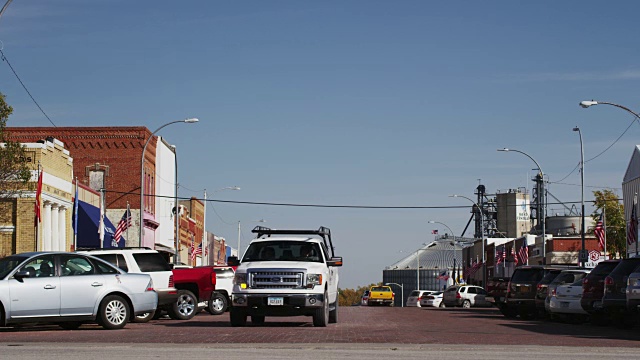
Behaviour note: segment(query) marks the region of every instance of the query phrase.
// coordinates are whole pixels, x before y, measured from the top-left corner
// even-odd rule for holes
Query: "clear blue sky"
[[[636,90],[640,79],[637,2],[565,1],[453,1],[242,1],[154,1],[14,0],[0,20],[0,37],[5,55],[40,105],[57,126],[146,126],[152,130],[167,122],[190,117],[201,118],[197,125],[171,125],[160,134],[177,146],[182,197],[200,196],[206,187],[211,197],[225,200],[336,205],[441,206],[452,208],[411,210],[315,209],[213,203],[208,209],[207,228],[237,245],[237,222],[241,220],[243,246],[247,244],[258,219],[275,228],[332,228],[338,254],[345,258],[340,287],[354,287],[382,280],[382,270],[433,238],[431,220],[447,223],[459,236],[469,217],[469,201],[447,197],[454,193],[472,197],[479,178],[490,193],[525,186],[531,190],[535,164],[521,154],[496,152],[506,146],[526,152],[539,162],[552,183],[549,191],[565,202],[580,201],[580,178],[577,170],[565,178],[580,161],[579,137],[572,129],[576,124],[582,128],[586,159],[594,157],[616,141],[633,119],[630,114],[610,106],[579,109],[579,100],[592,99],[615,102],[640,111]],[[637,123],[603,155],[585,164],[586,200],[594,199],[590,192],[605,186],[618,189],[640,132]],[[0,63],[0,90],[15,109],[8,126],[51,126],[22,88],[5,61]],[[243,190],[210,192],[234,184]],[[550,206],[550,214],[562,208]]]

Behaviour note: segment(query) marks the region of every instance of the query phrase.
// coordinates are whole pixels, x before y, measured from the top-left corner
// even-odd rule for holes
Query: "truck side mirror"
[[[330,266],[339,267],[343,265],[343,258],[341,257],[334,257],[327,261],[327,266]]]
[[[240,263],[239,259],[235,256],[230,256],[227,260],[227,265],[232,266],[239,266],[240,264]]]

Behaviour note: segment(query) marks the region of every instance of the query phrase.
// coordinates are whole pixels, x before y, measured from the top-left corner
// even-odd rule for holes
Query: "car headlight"
[[[247,287],[247,274],[245,273],[236,273],[233,280],[233,284],[235,285],[239,285],[243,289]]]
[[[307,274],[307,287],[311,288],[315,286],[316,285],[322,285],[322,274]]]

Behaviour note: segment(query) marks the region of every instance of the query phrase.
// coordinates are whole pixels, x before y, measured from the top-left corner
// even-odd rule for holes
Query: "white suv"
[[[482,287],[471,285],[456,285],[448,288],[444,292],[442,301],[446,307],[462,306],[464,308],[469,308],[473,306],[483,306],[487,307],[492,305],[486,300],[487,292]]]
[[[405,307],[421,307],[421,300],[427,296],[436,292],[437,291],[425,290],[416,290],[412,291],[407,299]]]
[[[318,230],[275,230],[257,226],[252,232],[257,233],[258,237],[251,242],[239,264],[237,258],[229,258],[228,265],[237,266],[234,281],[232,295],[232,306],[230,310],[230,321],[232,326],[244,326],[249,315],[253,324],[263,324],[266,316],[312,316],[314,326],[326,327],[328,323],[337,323],[338,301],[338,267],[342,265],[342,257],[334,257],[330,229],[322,227]]]
[[[146,248],[124,249],[117,249],[104,249],[86,250],[78,251],[78,253],[85,253],[104,260],[129,273],[138,273],[147,274],[151,276],[156,291],[158,295],[158,309],[166,308],[174,304],[177,300],[178,294],[173,282],[173,274],[171,266],[157,251]],[[154,315],[154,312],[135,317],[134,322],[146,322],[152,319]]]

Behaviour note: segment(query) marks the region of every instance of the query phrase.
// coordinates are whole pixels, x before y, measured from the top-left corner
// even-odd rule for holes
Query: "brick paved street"
[[[102,330],[98,325],[85,325],[78,330],[68,331],[49,325],[0,330],[0,342],[6,342],[153,343],[383,343],[408,344],[487,344],[505,345],[509,344],[590,347],[640,347],[640,328],[626,330],[613,327],[600,327],[589,324],[576,325],[553,322],[513,320],[504,318],[496,309],[439,309],[368,307],[341,307],[339,323],[330,325],[326,328],[312,327],[311,318],[298,317],[286,318],[268,318],[263,326],[254,326],[249,322],[246,328],[230,328],[228,314],[214,317],[203,312],[190,321],[176,321],[168,319],[155,320],[145,324],[128,324],[124,330],[114,331]]]

